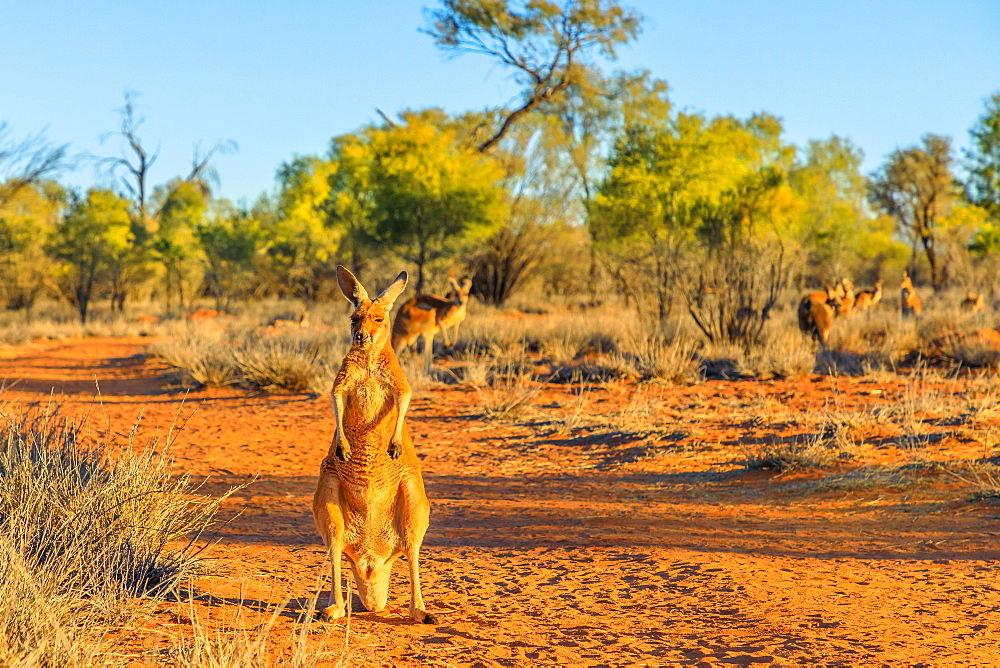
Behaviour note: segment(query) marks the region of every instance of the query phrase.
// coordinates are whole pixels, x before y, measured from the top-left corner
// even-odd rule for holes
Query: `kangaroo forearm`
[[[343,434],[343,415],[344,411],[343,408],[344,400],[342,395],[334,391],[333,397],[333,401],[335,417],[336,428],[339,436]]]
[[[395,429],[395,434],[401,437],[405,415],[408,409],[412,395],[411,391],[407,390],[399,395],[398,402],[398,412]]]

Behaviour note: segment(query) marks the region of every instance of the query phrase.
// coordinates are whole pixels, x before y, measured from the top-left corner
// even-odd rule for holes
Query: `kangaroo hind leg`
[[[438,624],[438,619],[434,614],[427,612],[422,596],[419,572],[419,551],[429,523],[429,504],[424,493],[422,481],[417,477],[403,480],[400,484],[400,491],[397,503],[397,510],[400,521],[398,525],[406,535],[401,536],[408,565],[411,588],[410,617],[418,622],[428,624]]]
[[[320,611],[320,618],[324,620],[334,620],[345,616],[347,603],[343,595],[341,567],[344,535],[344,520],[342,511],[337,501],[339,497],[339,484],[334,474],[326,473],[321,475],[313,503],[314,520],[326,547],[331,560],[331,589],[329,605]]]

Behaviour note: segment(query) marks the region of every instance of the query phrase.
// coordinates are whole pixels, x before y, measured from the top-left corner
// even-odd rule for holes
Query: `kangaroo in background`
[[[900,285],[901,291],[901,312],[904,317],[915,316],[919,316],[922,310],[922,304],[914,288],[908,272],[904,271],[902,280]]]
[[[874,309],[881,300],[883,291],[883,282],[880,278],[875,284],[874,289],[870,290],[861,290],[856,294],[854,308],[858,311],[864,311]]]
[[[441,332],[446,347],[450,347],[457,342],[458,327],[466,316],[466,309],[472,284],[471,279],[465,278],[460,285],[452,278],[448,278],[452,289],[447,298],[431,294],[418,295],[405,302],[397,314],[392,331],[392,346],[397,355],[406,348],[415,344],[418,338],[423,338],[424,351],[429,363],[433,355],[433,339],[437,332]],[[449,339],[449,327],[453,330],[454,339]]]
[[[853,282],[847,278],[841,278],[836,287],[837,296],[840,300],[840,304],[837,308],[837,315],[844,316],[850,315],[855,305],[855,299]]]
[[[983,311],[985,307],[984,295],[982,293],[976,294],[968,291],[966,298],[960,304],[961,309],[966,312],[975,313]]]
[[[336,427],[333,443],[323,461],[313,501],[313,517],[332,560],[332,582],[330,605],[320,612],[324,620],[344,617],[347,603],[341,590],[341,557],[347,555],[362,602],[369,611],[382,611],[386,605],[392,564],[400,555],[407,558],[411,588],[410,616],[418,622],[435,624],[438,620],[424,609],[419,577],[419,552],[429,521],[429,503],[425,493],[420,464],[403,419],[412,393],[390,343],[389,310],[406,285],[407,275],[403,271],[374,301],[350,271],[340,265],[337,270],[340,288],[355,309],[351,317],[352,345],[343,361],[332,390]]]
[[[826,347],[830,330],[841,307],[841,300],[837,290],[829,287],[824,291],[817,291],[804,296],[798,307],[798,323],[801,331]]]

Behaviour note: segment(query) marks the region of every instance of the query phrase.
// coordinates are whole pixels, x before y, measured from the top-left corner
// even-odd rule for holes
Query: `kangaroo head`
[[[371,554],[366,554],[359,557],[356,563],[352,560],[351,564],[358,593],[362,603],[368,611],[376,612],[385,609],[387,603],[388,589],[393,559],[387,559]]]
[[[468,278],[463,279],[461,283],[456,282],[454,278],[449,277],[449,284],[451,288],[450,295],[451,299],[457,306],[461,306],[467,303],[469,294],[472,286],[472,281]]]
[[[902,289],[913,291],[913,285],[911,280],[908,274],[908,272],[904,271],[902,280],[900,286],[901,290]]]
[[[407,280],[406,271],[401,272],[394,281],[373,300],[369,298],[368,292],[352,273],[343,266],[338,266],[337,272],[339,285],[346,298],[350,301],[354,308],[351,318],[352,347],[375,350],[379,350],[388,345],[390,338],[389,313],[393,304],[405,287]]]

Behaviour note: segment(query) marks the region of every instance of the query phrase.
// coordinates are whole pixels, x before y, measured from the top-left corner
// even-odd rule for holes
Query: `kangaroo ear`
[[[471,279],[465,277],[461,284],[461,288],[463,292],[467,294],[471,291],[472,283]]]
[[[406,271],[401,271],[394,281],[384,290],[378,296],[376,300],[382,302],[387,310],[391,309],[395,301],[404,290],[407,282],[408,276]]]
[[[355,309],[359,307],[362,301],[368,300],[368,293],[355,276],[344,266],[338,265],[337,270],[338,283],[345,297],[351,302]]]

